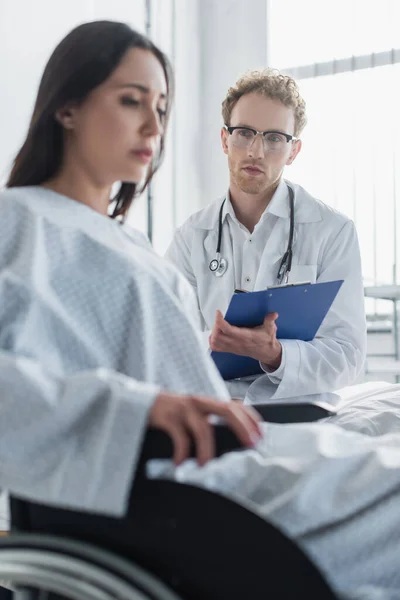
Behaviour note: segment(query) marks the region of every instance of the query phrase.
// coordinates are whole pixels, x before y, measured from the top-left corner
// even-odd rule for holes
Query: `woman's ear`
[[[76,109],[71,105],[67,105],[62,108],[56,111],[55,115],[55,119],[59,122],[62,127],[69,130],[74,129],[75,123],[75,117]]]

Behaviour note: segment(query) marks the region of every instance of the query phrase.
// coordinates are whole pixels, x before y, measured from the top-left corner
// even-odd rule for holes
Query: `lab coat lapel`
[[[275,220],[272,230],[266,241],[265,247],[261,259],[255,285],[255,290],[261,290],[270,285],[275,285],[277,282],[277,275],[281,260],[286,250],[289,236],[289,219],[285,219],[269,214],[267,218]]]

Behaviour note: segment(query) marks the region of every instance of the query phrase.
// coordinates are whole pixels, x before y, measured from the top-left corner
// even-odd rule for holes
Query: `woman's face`
[[[98,186],[110,185],[117,181],[137,183],[143,180],[153,160],[157,157],[164,128],[165,113],[167,105],[167,84],[162,66],[151,51],[134,48],[127,51],[119,66],[101,85],[92,91],[82,104],[61,111],[60,119],[65,127],[67,147],[73,154],[80,167],[86,171]]]

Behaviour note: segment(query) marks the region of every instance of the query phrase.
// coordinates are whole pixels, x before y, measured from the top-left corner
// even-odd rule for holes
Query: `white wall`
[[[165,164],[155,179],[154,222],[153,246],[162,255],[172,238],[175,227],[180,225],[188,216],[224,193],[228,182],[226,159],[220,145],[221,103],[228,89],[242,73],[251,68],[265,67],[267,55],[266,26],[266,0],[252,0],[250,5],[242,0],[152,0],[153,22],[152,37],[170,57],[174,65],[176,88],[173,116],[169,133],[169,142]],[[137,223],[134,206],[130,219],[132,223]]]
[[[266,0],[209,0],[202,0],[200,20],[201,34],[201,96],[199,117],[202,128],[200,160],[201,202],[204,206],[216,197],[225,193],[228,181],[228,173],[225,156],[222,151],[220,141],[220,130],[222,125],[221,104],[229,87],[248,69],[266,67],[267,51],[266,26]]]
[[[66,3],[50,0],[0,0],[0,185],[5,182],[13,159],[25,137],[42,71],[54,47],[70,30],[81,22],[105,18],[126,22],[140,31],[145,32],[145,0],[70,0]],[[154,205],[153,216],[154,246],[160,253],[164,253],[171,239],[177,223],[182,221],[194,210],[200,207],[199,179],[199,88],[200,84],[198,0],[152,0],[152,26],[151,37],[168,55],[175,64],[176,88],[175,107],[168,137],[165,161],[153,184]],[[146,194],[135,200],[128,219],[131,224],[147,233],[147,219]]]
[[[73,27],[83,22],[98,19],[110,19],[124,21],[142,31],[144,30],[144,0],[70,0],[66,3],[53,0],[0,0],[0,184],[4,182],[10,169],[11,163],[25,136],[38,86],[42,72],[49,56],[56,45]]]
[[[152,38],[170,57],[174,65],[176,84],[174,109],[167,142],[166,160],[154,182],[153,241],[155,249],[162,254],[168,246],[175,228],[191,214],[224,193],[228,181],[226,161],[220,146],[221,104],[227,90],[246,69],[266,66],[267,45],[266,40],[266,0],[179,0],[152,0]],[[0,0],[0,186],[8,174],[12,160],[24,138],[41,74],[51,52],[64,35],[76,25],[85,21],[105,18],[124,21],[141,31],[145,31],[145,0],[70,0],[66,3],[53,0]],[[146,196],[136,199],[129,216],[130,223],[147,232]]]
[[[154,180],[153,189],[154,194],[153,205],[153,246],[157,252],[163,255],[172,238],[176,226],[201,206],[200,182],[200,150],[199,137],[200,121],[199,117],[201,81],[200,77],[199,0],[152,0],[152,25],[151,36],[153,40],[169,57],[174,66],[175,84],[175,99],[168,133],[165,160]],[[130,212],[129,222],[137,227],[140,207],[145,205],[145,198],[139,198]]]

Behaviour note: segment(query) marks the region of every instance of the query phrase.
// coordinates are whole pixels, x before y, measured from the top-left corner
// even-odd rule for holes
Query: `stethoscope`
[[[287,184],[289,194],[290,212],[290,227],[288,244],[287,249],[282,258],[279,267],[277,275],[277,280],[278,284],[287,283],[292,264],[293,252],[294,222],[294,192],[291,186]],[[228,261],[220,255],[222,237],[223,221],[222,223],[223,208],[227,198],[224,198],[219,211],[218,228],[218,240],[216,252],[216,257],[212,259],[209,265],[209,270],[217,277],[221,277],[226,273],[228,266]]]

